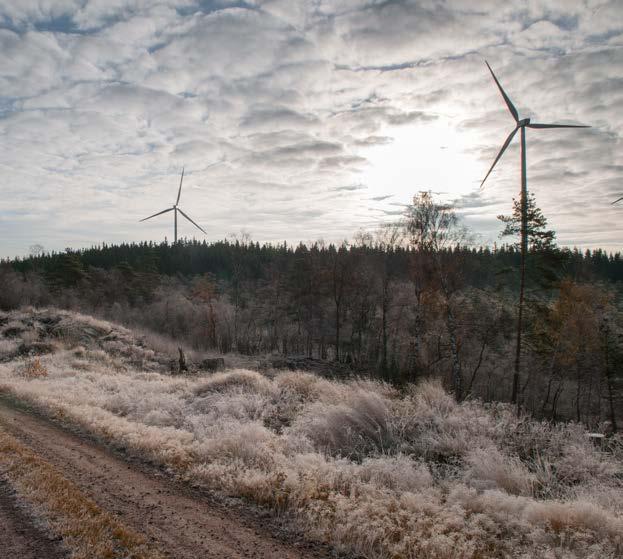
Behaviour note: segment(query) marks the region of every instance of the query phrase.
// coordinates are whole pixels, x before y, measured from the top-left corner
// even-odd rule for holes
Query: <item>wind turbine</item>
[[[183,167],[180,181],[177,198],[175,204],[171,207],[150,216],[139,221],[142,222],[162,214],[172,211],[174,212],[174,243],[178,242],[177,241],[177,225],[178,219],[177,214],[178,212],[190,222],[194,225],[205,234],[207,234],[205,230],[202,228],[195,222],[185,213],[181,210],[178,206],[180,199],[183,180],[184,174],[184,169]]]
[[[515,358],[511,401],[519,406],[518,395],[521,348],[522,321],[525,283],[525,265],[527,250],[528,233],[527,228],[527,183],[526,160],[526,128],[539,129],[570,128],[589,128],[589,126],[577,125],[553,124],[532,123],[529,118],[519,119],[519,115],[517,110],[499,82],[489,64],[485,62],[508,108],[516,123],[515,127],[508,136],[481,184],[481,189],[489,175],[513,139],[518,130],[520,130],[521,148],[521,253],[520,276],[520,287],[516,351]]]

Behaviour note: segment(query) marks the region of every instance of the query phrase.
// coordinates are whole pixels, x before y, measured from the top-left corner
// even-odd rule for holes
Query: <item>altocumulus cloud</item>
[[[510,211],[510,200],[518,189],[518,155],[516,147],[508,151],[482,194],[475,189],[512,124],[482,61],[487,58],[522,113],[541,120],[592,124],[588,132],[530,131],[528,142],[529,183],[561,242],[620,249],[622,209],[608,206],[621,192],[623,110],[623,4],[617,0],[534,0],[523,2],[449,0],[403,1],[191,0],[0,0],[0,214],[1,256],[24,254],[31,243],[40,242],[50,249],[169,236],[172,228],[167,216],[138,225],[137,220],[173,202],[180,168],[186,166],[184,204],[213,240],[246,228],[259,240],[343,239],[362,227],[371,227],[395,215],[413,192],[431,187],[417,173],[418,158],[427,158],[428,144],[414,145],[408,156],[416,173],[396,173],[381,187],[368,184],[375,149],[391,150],[396,136],[444,125],[464,141],[459,148],[440,143],[444,156],[439,166],[451,170],[454,158],[465,155],[477,163],[468,177],[458,173],[433,186],[462,206],[462,213],[486,242],[497,237],[496,214]]]

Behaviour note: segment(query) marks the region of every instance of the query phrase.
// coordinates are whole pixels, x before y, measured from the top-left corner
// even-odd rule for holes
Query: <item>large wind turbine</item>
[[[570,128],[588,128],[588,126],[578,125],[532,123],[529,118],[519,119],[519,115],[517,110],[499,82],[489,64],[485,62],[509,110],[515,121],[516,125],[507,138],[481,184],[481,189],[489,175],[513,139],[518,130],[520,130],[521,148],[521,254],[519,308],[518,313],[517,339],[511,401],[518,404],[518,394],[521,346],[522,321],[524,297],[525,275],[525,263],[527,251],[527,184],[526,161],[526,128],[539,129]]]
[[[140,220],[140,222],[145,221],[152,218],[165,213],[172,211],[174,212],[174,243],[178,242],[177,241],[177,214],[178,212],[190,222],[194,225],[205,234],[207,234],[203,228],[202,228],[195,222],[185,213],[181,210],[178,206],[180,199],[183,180],[184,174],[184,169],[183,167],[180,181],[177,198],[175,204],[171,207],[150,216],[146,218]]]

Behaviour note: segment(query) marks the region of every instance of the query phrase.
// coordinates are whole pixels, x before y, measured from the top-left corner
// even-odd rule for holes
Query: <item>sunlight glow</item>
[[[393,138],[393,142],[383,145],[368,148],[363,155],[369,160],[369,167],[363,171],[362,181],[367,187],[371,197],[393,194],[395,202],[409,202],[416,191],[431,190],[439,194],[442,199],[450,200],[477,189],[483,174],[482,164],[468,151],[474,147],[470,133],[460,132],[447,120],[438,119],[432,122],[415,124],[410,126],[394,127],[385,130],[382,134]]]

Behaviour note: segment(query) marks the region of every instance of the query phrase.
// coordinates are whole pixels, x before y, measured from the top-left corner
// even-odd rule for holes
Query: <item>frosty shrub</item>
[[[37,357],[27,361],[22,367],[20,372],[22,376],[30,379],[35,378],[40,378],[48,376],[48,371],[46,367],[41,362],[40,358]]]
[[[274,511],[286,511],[310,539],[328,542],[338,549],[369,558],[481,558],[488,557],[615,558],[623,555],[623,475],[621,446],[613,437],[600,451],[590,443],[582,426],[575,424],[549,424],[517,416],[509,406],[468,401],[458,404],[436,382],[427,382],[398,391],[382,383],[360,380],[332,381],[299,371],[265,375],[243,368],[201,376],[170,376],[160,362],[159,350],[137,340],[130,331],[66,312],[60,318],[48,310],[49,315],[30,317],[16,313],[9,317],[11,343],[21,343],[21,336],[43,324],[42,341],[54,335],[65,345],[45,357],[46,375],[24,375],[24,362],[17,359],[0,361],[0,389],[33,404],[42,412],[71,423],[140,458],[157,462],[181,478],[228,495],[245,498]]]
[[[320,401],[308,405],[305,410],[299,414],[292,427],[292,431],[311,440],[316,448],[328,454],[344,456],[360,460],[364,457],[379,452],[391,446],[391,436],[389,430],[389,405],[383,397],[373,392],[365,391],[360,388],[353,388],[353,392],[347,395],[342,404],[330,404]]]
[[[8,339],[4,339],[0,338],[0,359],[6,359],[12,357],[16,354],[18,348],[18,344],[14,340]]]
[[[468,454],[465,461],[468,467],[465,473],[467,483],[480,489],[499,489],[513,495],[532,495],[536,478],[521,461],[519,458],[504,456],[495,446],[483,449],[477,449]]]

